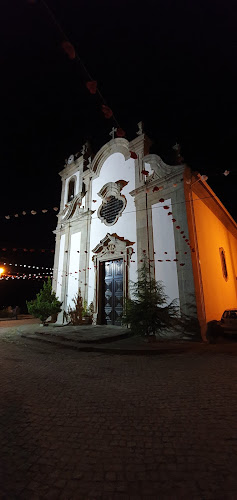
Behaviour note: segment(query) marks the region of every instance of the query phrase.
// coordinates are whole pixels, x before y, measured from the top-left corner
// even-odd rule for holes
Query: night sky
[[[209,176],[209,183],[233,217],[237,219],[236,185],[237,179],[236,150],[237,125],[236,120],[237,57],[236,5],[235,1],[206,0],[179,2],[175,0],[132,2],[128,0],[106,1],[47,0],[46,4],[41,0],[8,0],[2,2],[0,22],[1,40],[0,50],[1,64],[1,111],[2,119],[1,148],[1,192],[0,201],[1,231],[0,248],[35,248],[35,253],[0,251],[0,261],[12,260],[53,265],[54,234],[57,222],[56,213],[51,209],[60,204],[61,180],[58,173],[63,167],[65,158],[81,150],[83,143],[89,139],[94,152],[110,139],[109,132],[114,124],[113,119],[106,120],[101,111],[101,101],[98,95],[91,95],[86,88],[87,74],[77,60],[70,60],[61,47],[65,32],[91,76],[96,80],[107,105],[111,107],[128,140],[136,138],[137,122],[143,120],[146,134],[153,140],[152,151],[168,162],[172,159],[172,147],[176,142],[180,143],[182,156],[193,169]],[[45,208],[50,209],[47,214],[28,215],[6,220],[4,216],[31,210],[39,211]],[[58,23],[59,29],[47,10],[47,4]],[[230,170],[229,176],[225,177],[223,171]],[[40,249],[48,249],[43,255]]]

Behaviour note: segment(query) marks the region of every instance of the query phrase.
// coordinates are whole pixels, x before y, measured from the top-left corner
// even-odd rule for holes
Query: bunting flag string
[[[26,275],[22,274],[23,275],[3,275],[0,277],[0,281],[5,281],[17,279],[19,280],[20,279],[31,280],[29,279],[36,280],[47,279],[51,276],[47,275],[37,274]]]
[[[52,267],[39,266],[33,265],[24,264],[14,263],[10,263],[4,262],[3,265],[5,266],[22,267],[29,269],[37,269],[52,271],[55,269]]]
[[[26,211],[24,210],[18,213],[18,212],[14,214],[1,215],[0,217],[4,218],[8,220],[16,218],[19,218],[22,214],[23,216],[30,215],[34,215],[38,214],[43,213],[43,214],[48,213],[52,210],[55,212],[57,212],[59,210],[56,206],[51,209],[46,209],[46,208],[36,211],[37,210],[32,210]]]
[[[126,134],[121,128],[111,108],[107,104],[105,99],[99,89],[98,84],[96,80],[92,78],[87,68],[78,53],[75,47],[66,34],[64,30],[51,9],[47,4],[46,0],[40,0],[41,4],[43,5],[51,20],[58,30],[63,38],[63,40],[61,43],[61,48],[71,61],[74,61],[79,64],[83,71],[85,80],[85,85],[89,92],[93,95],[97,95],[100,101],[101,105],[101,110],[107,120],[108,119],[112,118],[118,127],[116,134],[118,137],[122,137]],[[33,4],[36,3],[34,0],[29,0],[27,1]],[[119,135],[120,132],[124,135]]]
[[[53,253],[54,255],[54,249],[43,249],[25,248],[10,248],[2,247],[4,248],[0,248],[0,251],[7,252],[7,251],[12,252],[18,252],[18,251],[27,253],[28,252],[32,253],[36,252],[47,253]]]

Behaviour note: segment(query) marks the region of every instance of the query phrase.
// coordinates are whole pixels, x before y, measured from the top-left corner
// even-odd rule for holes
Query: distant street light
[[[4,275],[5,269],[2,267],[0,267],[0,277],[3,273]]]

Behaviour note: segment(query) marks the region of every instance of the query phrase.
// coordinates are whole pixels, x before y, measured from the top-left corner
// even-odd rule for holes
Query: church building
[[[61,203],[57,227],[55,231],[56,239],[53,286],[57,296],[63,303],[62,310],[58,317],[58,323],[64,323],[63,311],[67,312],[79,290],[89,306],[93,302],[93,324],[121,325],[125,298],[131,294],[131,282],[137,280],[137,271],[145,258],[149,259],[152,273],[156,279],[163,282],[169,301],[177,298],[181,314],[189,314],[190,303],[195,307],[204,341],[207,322],[215,319],[219,320],[224,310],[237,307],[237,225],[206,181],[208,177],[192,172],[183,162],[171,167],[155,154],[149,154],[150,140],[143,132],[140,122],[136,138],[130,142],[124,138],[115,137],[115,128],[111,134],[112,138],[92,158],[85,144],[81,155],[70,156],[60,174],[62,181]]]

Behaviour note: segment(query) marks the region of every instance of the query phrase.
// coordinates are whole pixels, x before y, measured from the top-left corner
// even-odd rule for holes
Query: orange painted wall
[[[237,240],[218,218],[200,199],[197,194],[193,193],[193,204],[195,217],[201,272],[202,277],[206,317],[207,322],[215,319],[219,320],[222,314],[225,309],[237,307]],[[226,281],[223,276],[222,268],[219,250],[220,246],[224,248],[228,274],[228,280]]]

